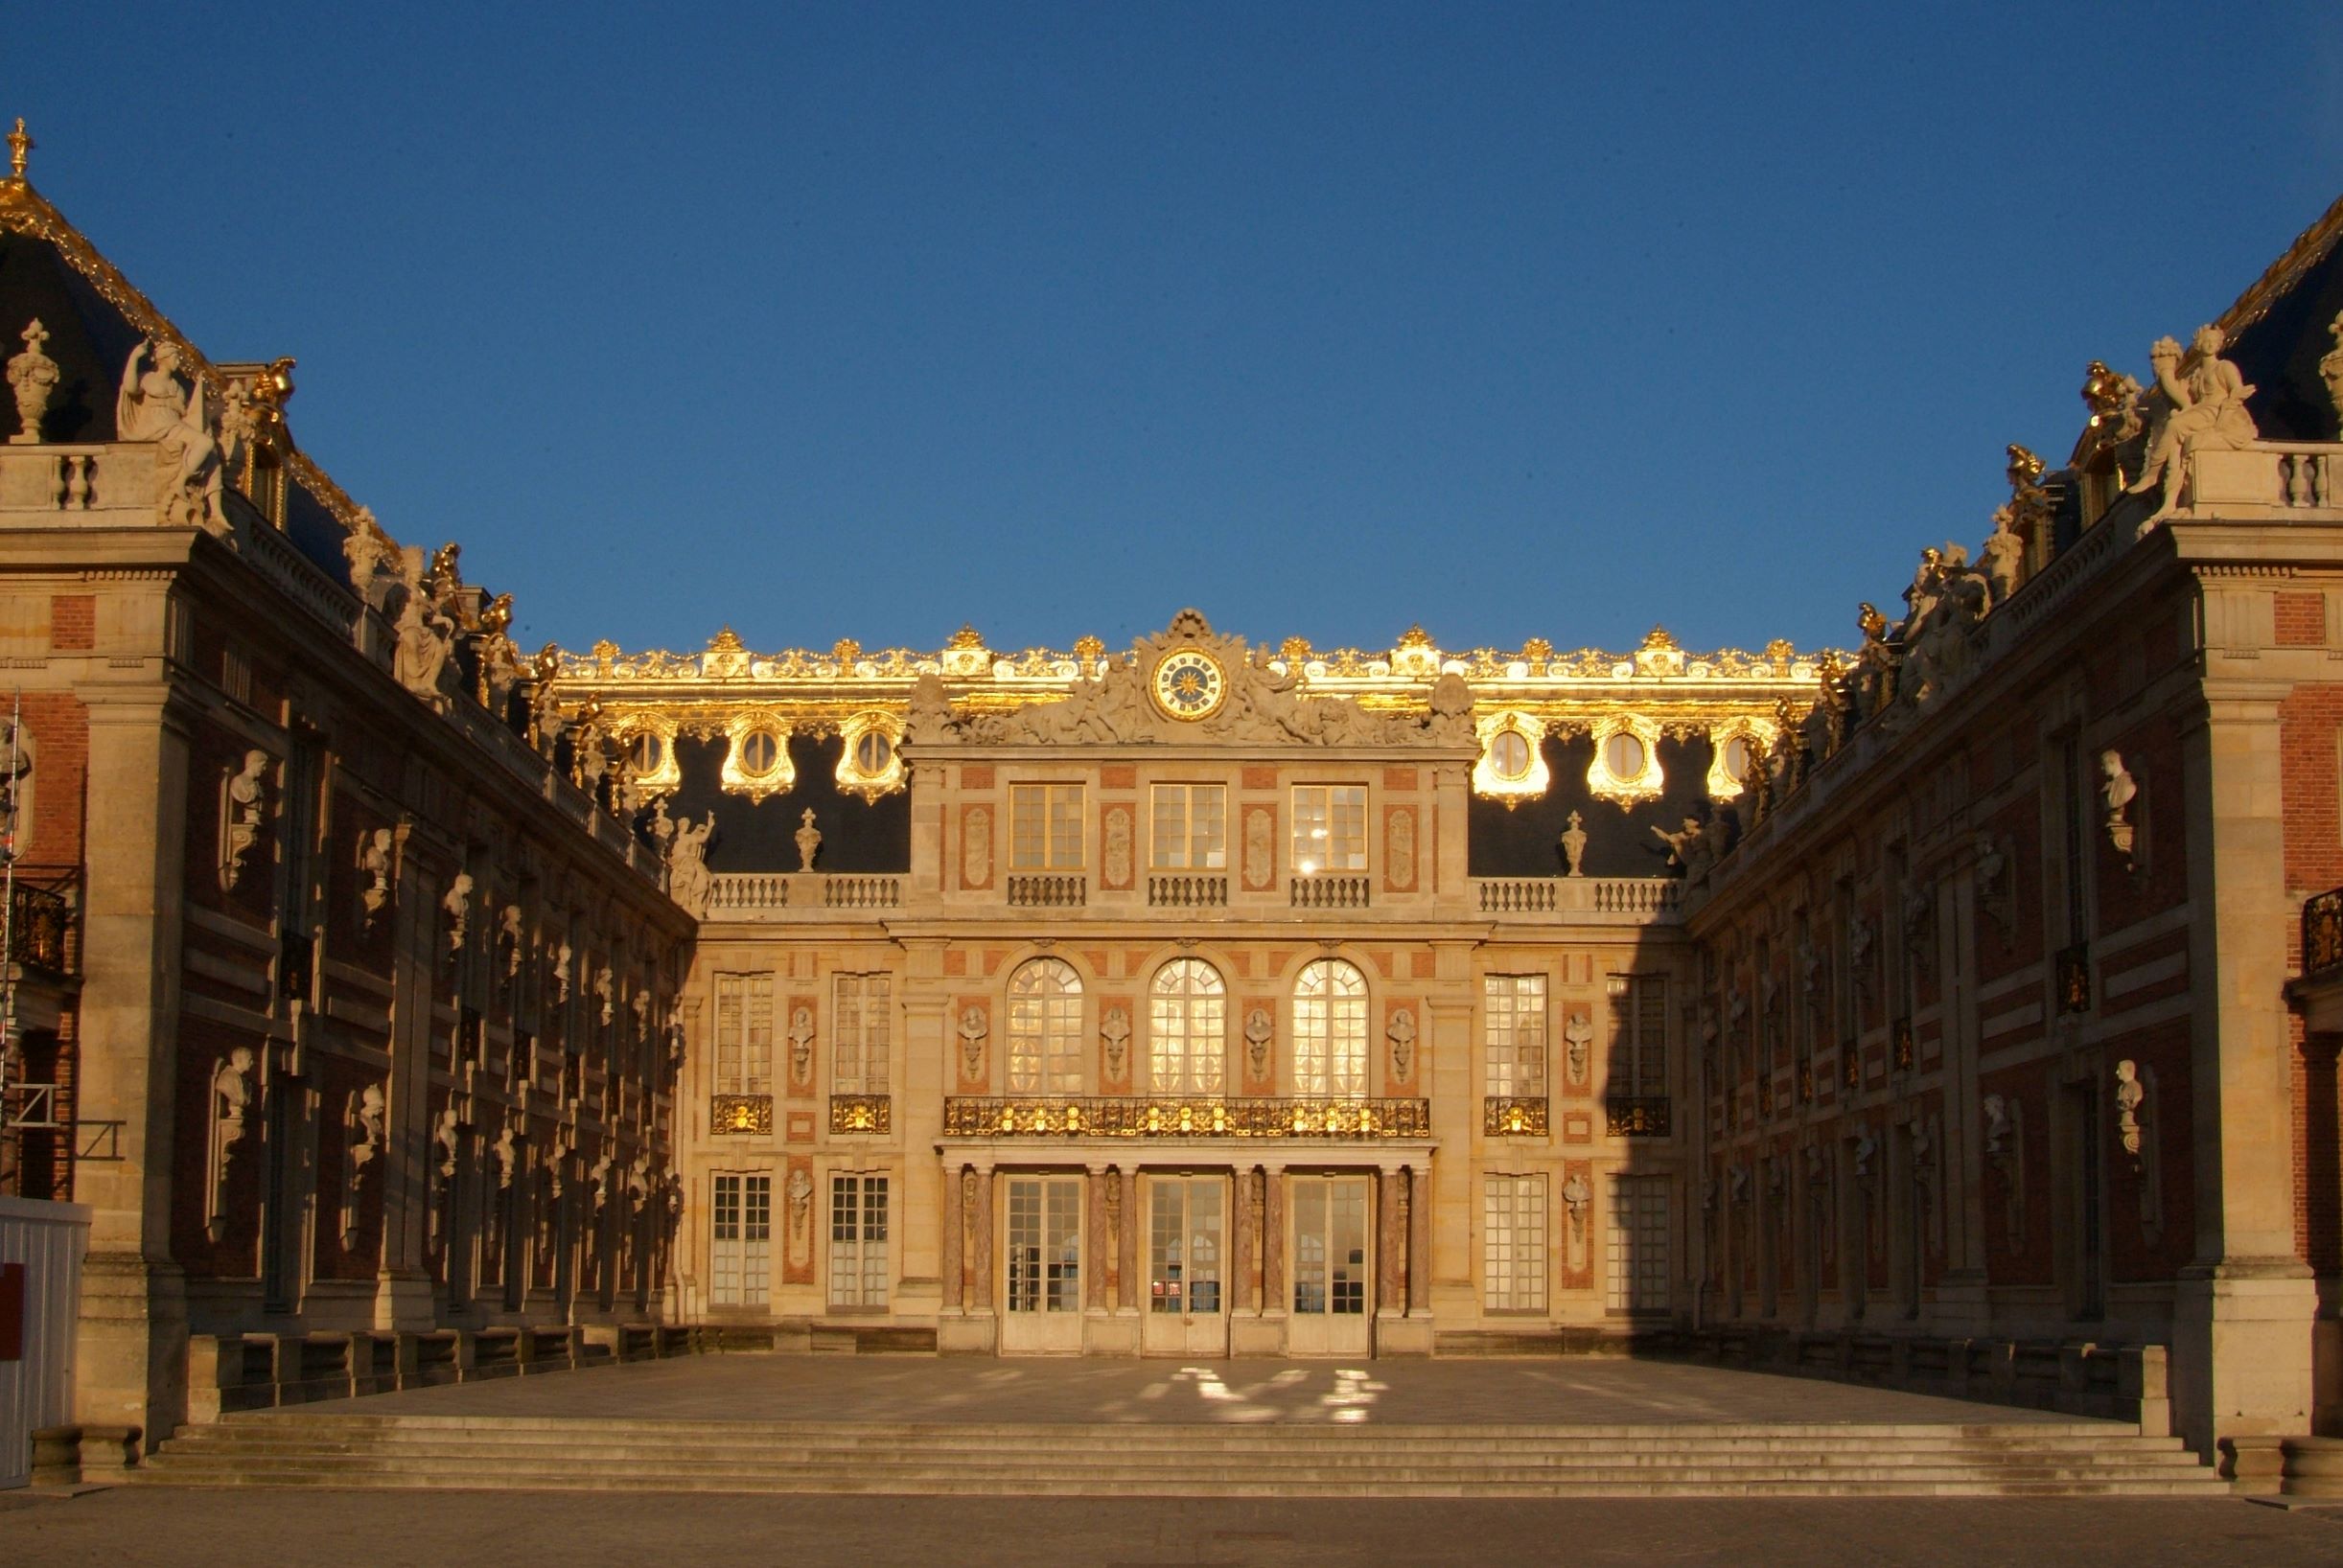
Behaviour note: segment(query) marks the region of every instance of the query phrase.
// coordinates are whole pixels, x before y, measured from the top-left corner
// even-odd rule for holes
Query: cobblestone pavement
[[[495,1564],[499,1568],[689,1561],[694,1567],[852,1564],[966,1568],[1047,1563],[1074,1568],[1265,1568],[1472,1563],[1820,1565],[1880,1568],[2056,1562],[2059,1568],[2155,1568],[2158,1564],[2233,1563],[2245,1568],[2343,1563],[2343,1515],[2272,1510],[2243,1502],[1899,1500],[1844,1501],[1618,1500],[1533,1502],[975,1501],[944,1499],[294,1491],[212,1492],[120,1488],[57,1502],[0,1492],[0,1564],[215,1568],[329,1563],[344,1568]]]
[[[446,1386],[295,1408],[332,1414],[788,1420],[1174,1422],[1357,1421],[1434,1424],[1797,1421],[1819,1422],[2011,1422],[2072,1418],[1799,1377],[1629,1358],[1183,1362],[1145,1360],[712,1355]]]

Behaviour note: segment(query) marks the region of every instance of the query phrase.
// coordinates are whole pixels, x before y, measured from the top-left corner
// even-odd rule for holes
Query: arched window
[[[1008,1087],[1010,1094],[1079,1094],[1082,1088],[1081,985],[1077,972],[1064,960],[1043,957],[1021,965],[1010,977],[1008,993]]]
[[[1225,995],[1222,978],[1208,962],[1183,957],[1164,965],[1155,975],[1150,1000],[1149,1066],[1151,1090],[1163,1094],[1216,1095],[1223,1091]]]
[[[1310,1096],[1358,1097],[1366,1093],[1368,995],[1365,980],[1354,965],[1338,959],[1320,959],[1307,964],[1296,980],[1292,1004],[1293,1093]]]

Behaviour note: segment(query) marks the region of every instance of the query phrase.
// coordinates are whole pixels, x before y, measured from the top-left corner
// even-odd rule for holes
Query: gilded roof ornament
[[[984,650],[985,646],[983,637],[971,624],[963,623],[963,627],[951,636],[946,646],[951,650],[963,652]]]
[[[29,154],[37,145],[28,132],[24,118],[19,116],[15,119],[13,130],[7,139],[11,151],[11,179],[19,184],[26,183]]]

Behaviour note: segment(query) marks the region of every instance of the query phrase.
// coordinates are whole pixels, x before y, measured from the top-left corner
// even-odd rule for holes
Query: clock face
[[[1224,671],[1212,656],[1197,649],[1174,650],[1157,662],[1151,685],[1155,702],[1166,714],[1175,719],[1192,722],[1203,720],[1220,709],[1228,691]]]

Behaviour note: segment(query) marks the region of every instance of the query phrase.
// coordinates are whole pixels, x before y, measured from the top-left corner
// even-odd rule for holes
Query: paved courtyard
[[[2282,1512],[2239,1501],[1798,1501],[1641,1500],[1370,1502],[1032,1500],[312,1491],[217,1492],[120,1488],[55,1502],[0,1492],[0,1562],[58,1568],[149,1562],[166,1568],[248,1568],[253,1563],[405,1568],[493,1562],[498,1568],[687,1561],[700,1568],[776,1563],[975,1568],[1043,1563],[1089,1568],[1327,1568],[1464,1564],[1780,1564],[1798,1568],[1954,1568],[2056,1561],[2061,1568],[2146,1568],[2200,1562],[2267,1568],[2331,1568],[2343,1559],[2343,1517]]]
[[[1412,1424],[1560,1424],[1783,1422],[1928,1423],[2069,1420],[2069,1417],[1762,1372],[1626,1358],[1183,1362],[1172,1360],[711,1355],[460,1384],[297,1407],[323,1413],[538,1418],[957,1422],[1360,1422]]]

